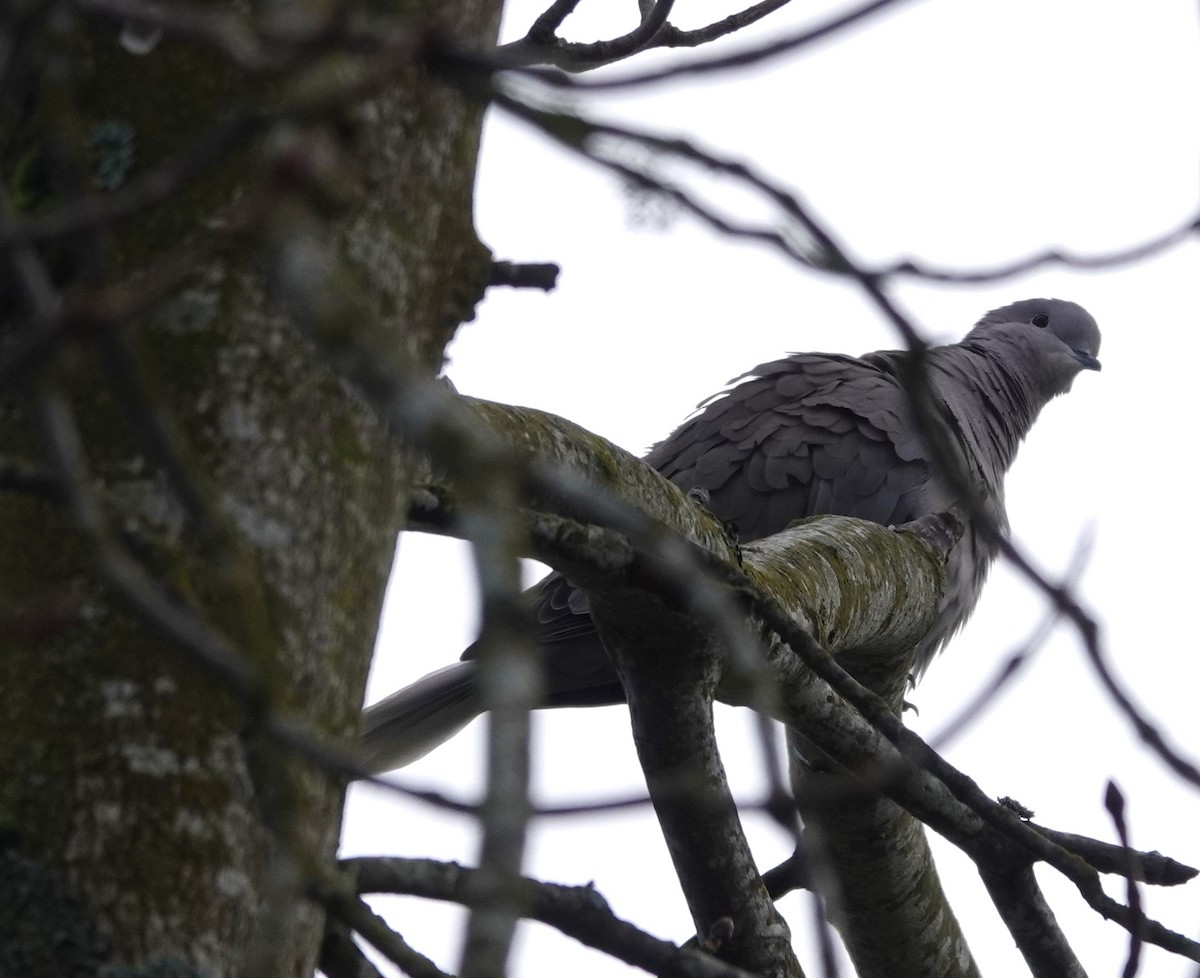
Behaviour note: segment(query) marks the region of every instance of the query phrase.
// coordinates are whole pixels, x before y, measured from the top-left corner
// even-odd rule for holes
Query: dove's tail
[[[367,708],[364,713],[361,754],[365,764],[372,773],[380,773],[404,766],[418,759],[449,738],[483,711],[476,678],[477,663],[467,661],[453,664],[430,674]]]

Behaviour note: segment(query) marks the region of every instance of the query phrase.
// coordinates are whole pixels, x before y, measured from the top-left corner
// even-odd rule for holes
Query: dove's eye
[[[1043,312],[1032,316],[1031,323],[1036,326],[1043,328],[1047,326],[1049,322],[1049,316]]]

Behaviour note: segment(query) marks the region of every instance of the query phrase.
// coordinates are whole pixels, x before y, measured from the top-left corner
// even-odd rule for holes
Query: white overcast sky
[[[833,40],[756,68],[578,103],[587,115],[653,127],[750,163],[805,198],[863,259],[880,262],[911,255],[954,268],[1001,262],[1051,244],[1091,253],[1131,244],[1180,222],[1200,206],[1200,33],[1192,1],[910,2]],[[802,269],[757,246],[722,238],[683,216],[656,224],[609,177],[555,149],[539,136],[493,112],[485,128],[476,219],[483,240],[503,259],[560,263],[560,288],[551,294],[494,290],[450,348],[448,373],[462,393],[553,410],[640,454],[734,375],[787,351],[856,352],[897,346],[900,341],[852,285]],[[1200,756],[1200,649],[1192,619],[1197,583],[1195,386],[1199,248],[1193,241],[1148,262],[1088,275],[1060,268],[993,285],[945,287],[898,280],[893,293],[932,339],[957,340],[986,309],[1038,294],[1072,299],[1092,310],[1104,333],[1102,374],[1087,374],[1043,413],[1007,481],[1013,535],[1051,575],[1066,571],[1083,539],[1095,540],[1078,592],[1099,617],[1114,667],[1141,706],[1190,757]],[[991,795],[1016,797],[1050,827],[1116,840],[1101,798],[1110,777],[1125,790],[1134,844],[1200,865],[1200,800],[1143,747],[1100,690],[1070,629],[1059,626],[1024,676],[943,752]],[[685,940],[691,923],[653,819],[644,813],[537,822],[526,871],[551,882],[595,883],[617,913],[665,939]],[[413,535],[404,538],[369,692],[372,700],[455,658],[475,634],[474,594],[460,546]],[[931,737],[1039,623],[1044,603],[1011,572],[998,566],[972,621],[933,665],[912,698],[921,710],[909,723]],[[548,712],[537,716],[536,798],[543,803],[612,798],[643,787],[623,709]],[[343,851],[476,861],[477,836],[471,822],[364,787],[352,790]],[[943,879],[986,976],[1027,973],[967,860],[935,838]],[[1070,885],[1038,871],[1058,918],[1093,978],[1119,975],[1127,946],[1122,932],[1088,910]],[[533,923],[522,927],[510,973],[614,977],[630,970]],[[461,916],[455,909],[405,899],[378,902],[409,941],[448,970],[457,969]],[[482,723],[398,775],[406,783],[476,798],[480,785]],[[847,4],[798,2],[717,48],[635,59],[612,73],[729,50],[820,20]],[[754,797],[757,766],[737,711],[721,711],[726,766],[741,796]],[[1169,926],[1200,938],[1200,882],[1174,891],[1148,890],[1148,909]],[[585,40],[630,29],[637,4],[584,0],[567,34]],[[779,829],[749,815],[748,830],[763,870],[791,850]],[[714,0],[678,0],[674,23],[694,27],[736,9]],[[1141,974],[1154,978],[1194,975],[1196,967],[1151,949]],[[503,30],[506,40],[521,35],[542,5],[509,0]],[[798,934],[809,907],[803,894],[780,903]],[[759,215],[754,202],[729,193],[726,205]],[[800,959],[815,973],[811,943],[799,938]]]

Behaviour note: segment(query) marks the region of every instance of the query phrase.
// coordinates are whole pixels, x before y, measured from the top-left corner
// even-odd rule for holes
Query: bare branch
[[[1095,869],[1108,874],[1119,874],[1131,879],[1155,885],[1173,886],[1187,882],[1200,874],[1199,870],[1156,852],[1135,851],[1122,845],[1115,845],[1075,834],[1049,828],[1031,821],[1030,825],[1057,845],[1079,856]]]
[[[318,889],[315,894],[330,914],[351,930],[362,936],[382,954],[399,967],[411,978],[451,978],[431,960],[414,949],[361,899]]]
[[[1107,656],[1100,642],[1098,625],[1076,608],[1074,614],[1068,606],[1066,612],[1083,632],[1085,639],[1084,647],[1089,661],[1107,691],[1122,713],[1132,724],[1140,739],[1174,771],[1194,786],[1200,787],[1200,768],[1173,748],[1158,727],[1142,714],[1116,679],[1107,663]]]
[[[800,974],[786,923],[776,911],[761,881],[740,824],[716,745],[708,691],[718,684],[722,649],[705,642],[712,630],[697,631],[688,616],[656,615],[634,596],[588,589],[593,618],[625,686],[639,758],[662,830],[698,933],[704,935],[721,918],[732,919],[732,934],[723,951],[736,963],[753,972],[779,976]],[[681,777],[689,787],[683,793],[676,789]],[[668,792],[659,791],[665,780]]]
[[[315,222],[293,220],[273,233],[275,277],[289,314],[325,353],[332,367],[361,392],[386,426],[429,453],[452,472],[461,494],[458,520],[473,548],[483,610],[484,633],[478,648],[482,695],[491,726],[485,798],[480,809],[483,834],[479,871],[491,897],[473,908],[468,924],[462,971],[465,978],[504,972],[520,907],[509,883],[518,874],[523,858],[529,808],[529,712],[540,700],[540,675],[521,599],[519,555],[524,549],[523,528],[516,511],[524,484],[521,468],[502,453],[496,440],[474,428],[456,398],[441,384],[422,377],[410,363],[391,349],[369,348],[353,324],[364,322],[353,293],[337,285],[338,258],[328,250]]]
[[[552,42],[557,30],[569,15],[574,12],[581,0],[554,0],[550,7],[535,19],[526,35],[526,40],[533,44],[544,45]]]
[[[1184,243],[1200,230],[1200,214],[1194,214],[1179,224],[1141,242],[1106,252],[1086,253],[1052,247],[990,268],[954,269],[936,265],[916,258],[906,258],[875,269],[868,269],[867,274],[877,278],[908,276],[936,282],[962,284],[989,284],[1016,278],[1055,265],[1086,271],[1100,271],[1138,263],[1158,256]]]
[[[344,925],[327,918],[326,925],[318,960],[318,968],[329,978],[384,978],[381,973],[362,952],[352,938],[348,929]]]
[[[791,0],[762,0],[744,9],[703,27],[685,31],[668,24],[657,36],[653,46],[673,48],[686,47],[698,47],[743,29],[749,26],[788,4]]]
[[[652,45],[654,38],[664,26],[674,4],[674,0],[654,0],[653,4],[647,8],[638,26],[627,34],[609,40],[586,43],[566,42],[543,30],[557,17],[561,23],[557,4],[535,22],[529,34],[523,39],[498,48],[505,59],[517,64],[552,63],[559,67],[575,71],[585,70],[626,58]]]
[[[913,375],[906,380],[917,416],[927,432],[937,432],[943,427],[928,400],[928,386],[921,382],[921,354],[927,345],[889,297],[881,281],[850,259],[848,251],[796,196],[774,186],[743,163],[717,159],[682,140],[668,140],[646,133],[637,133],[617,127],[596,125],[590,131],[594,134],[618,135],[704,165],[762,191],[787,216],[797,222],[815,243],[817,259],[796,249],[787,237],[777,232],[733,227],[683,192],[670,187],[663,191],[719,230],[772,243],[792,259],[854,280],[905,340],[913,354]],[[1053,582],[1033,564],[1032,560],[996,528],[969,491],[967,481],[945,438],[929,437],[929,445],[940,468],[970,506],[972,520],[981,531],[989,535],[1007,559],[1048,598],[1054,608],[1070,620],[1079,632],[1089,659],[1117,706],[1133,725],[1141,738],[1174,770],[1192,784],[1200,788],[1200,769],[1170,746],[1157,727],[1141,714],[1107,668],[1095,618],[1078,604],[1066,586]],[[653,185],[655,180],[589,148],[591,140],[574,131],[571,139],[560,141],[628,177]],[[502,95],[496,101],[536,123],[539,114]]]
[[[1056,609],[1051,608],[1041,621],[1037,623],[1029,637],[1016,649],[1012,651],[990,679],[983,684],[975,694],[966,700],[957,713],[930,739],[930,745],[939,751],[970,724],[980,717],[986,708],[996,700],[1000,691],[1015,679],[1043,646],[1060,616]],[[1072,590],[1079,580],[1091,554],[1094,534],[1085,531],[1076,547],[1063,578],[1062,587]]]
[[[923,978],[927,976],[979,978],[980,972],[940,883],[921,822],[891,800],[873,792],[863,793],[845,774],[814,770],[803,758],[811,755],[807,740],[791,731],[793,788],[804,820],[807,851],[813,854],[811,871],[813,887],[824,895],[829,916],[840,935],[860,978]]]
[[[780,687],[789,703],[786,721],[799,727],[807,737],[852,771],[865,772],[868,781],[881,776],[883,792],[969,854],[978,863],[999,865],[1036,859],[1049,863],[1072,881],[1084,898],[1096,911],[1126,928],[1141,927],[1144,939],[1200,962],[1200,944],[1147,919],[1105,895],[1096,874],[1075,857],[1053,844],[1009,811],[988,799],[971,779],[954,769],[900,723],[872,693],[862,687],[786,617],[760,598],[755,609],[804,661],[807,670],[785,656],[773,660],[780,669]],[[856,732],[852,721],[829,723],[826,703],[813,694],[808,668],[828,682],[839,694],[870,718],[873,732]],[[903,753],[891,754],[886,746],[874,739],[877,731]],[[980,831],[986,825],[999,835]]]
[[[862,6],[832,18],[814,28],[807,28],[759,46],[737,53],[611,79],[581,79],[537,69],[529,69],[525,74],[558,87],[593,90],[618,89],[651,85],[663,80],[735,69],[785,55],[825,39],[866,18],[898,4],[900,0],[872,0]],[[528,35],[524,40],[498,47],[496,57],[477,57],[480,64],[489,64],[493,68],[506,68],[537,63],[548,63],[570,71],[580,71],[638,52],[631,50],[603,60],[597,57],[599,49],[591,45],[578,45],[579,53],[560,60],[557,47],[545,47],[550,38],[540,37],[541,51],[525,44],[532,39]],[[666,26],[638,50],[654,47],[690,47],[724,36],[749,25],[786,5],[787,0],[765,0],[728,17],[699,29],[685,32]],[[558,46],[572,48],[559,40]],[[597,44],[616,44],[614,40]]]
[[[792,534],[812,533],[822,526],[839,525],[825,540],[830,547],[845,546],[854,538],[848,531],[862,521],[829,518],[810,522],[743,549],[748,577],[725,567],[724,580],[742,580],[739,593],[759,618],[797,653],[805,666],[776,649],[772,659],[776,689],[784,704],[773,715],[800,730],[838,763],[854,770],[978,860],[1041,859],[1070,877],[1093,908],[1129,927],[1138,917],[1105,895],[1096,876],[1071,855],[985,796],[971,779],[954,769],[902,725],[890,707],[846,673],[793,618],[797,610],[785,611],[754,584],[756,561],[775,559],[795,570],[798,552],[781,553],[774,549]],[[676,526],[692,508],[678,494],[678,489],[630,457],[628,471],[605,470],[604,479],[621,487],[622,496]],[[520,425],[511,422],[518,409],[467,401],[479,420],[499,432],[512,428],[523,432],[519,451],[584,462],[573,448],[564,456],[563,434],[552,436],[536,412],[523,412]],[[665,593],[689,607],[696,598],[676,592],[680,581],[694,582],[704,577],[693,570],[684,574],[664,568],[663,577],[638,575],[639,586],[668,587]],[[621,519],[621,510],[593,491],[570,501],[571,508],[610,523]],[[1200,946],[1155,924],[1146,925],[1146,939],[1193,957],[1200,955]],[[856,725],[816,683],[818,675],[875,727]],[[660,544],[661,536],[646,536],[637,519],[621,525],[650,556]],[[559,565],[591,589],[604,583],[586,563],[572,562]],[[951,795],[939,795],[926,775],[911,766],[912,760],[937,777],[964,808],[948,803]],[[985,823],[1026,854],[1021,858],[994,836],[979,833]],[[850,646],[870,646],[865,634],[839,633]],[[789,580],[822,579],[829,571],[789,574]],[[668,506],[653,502],[661,491],[677,501]],[[619,559],[635,569],[637,551],[630,551]],[[606,567],[609,576],[618,565],[609,551]],[[866,593],[878,593],[883,582],[866,585]],[[902,751],[898,755],[884,742],[884,737]],[[650,492],[650,485],[662,482],[661,489]],[[914,635],[924,627],[913,620]],[[744,703],[736,694],[722,698]]]
[[[527,917],[541,921],[569,936],[626,963],[654,974],[679,978],[752,978],[748,973],[708,955],[684,949],[651,936],[615,916],[601,895],[593,887],[568,887],[522,878],[513,881]],[[429,860],[359,858],[342,860],[340,866],[348,871],[359,893],[401,893],[474,906],[487,897],[479,886],[478,871],[457,865]]]
[[[492,286],[506,286],[516,288],[531,288],[549,292],[557,287],[557,279],[560,269],[558,265],[551,263],[515,263],[503,261],[495,261],[492,266],[492,274],[488,284]]]
[[[1032,913],[1021,948],[1048,973],[1072,974],[1072,958],[1041,902],[1026,861],[1043,858],[1073,879],[1093,906],[1120,919],[1133,935],[1126,974],[1135,972],[1142,936],[1195,957],[1197,946],[1142,918],[1134,879],[1181,872],[1131,853],[1119,804],[1112,805],[1123,845],[1117,854],[1093,843],[1094,861],[1123,870],[1130,882],[1127,908],[1103,896],[1096,881],[1052,842],[1069,840],[1014,820],[900,726],[888,703],[870,697],[841,671],[803,626],[813,617],[768,585],[776,557],[793,554],[794,537],[747,548],[747,573],[730,567],[737,548],[670,493],[657,495],[648,512],[679,511],[701,547],[661,537],[661,527],[625,503],[588,499],[593,491],[529,461],[498,460],[495,441],[464,433],[460,408],[392,363],[364,368],[373,351],[341,349],[329,340],[344,323],[316,323],[312,332],[340,357],[343,374],[360,385],[399,434],[449,462],[485,466],[484,488],[463,496],[456,519],[475,545],[484,595],[486,687],[496,724],[485,805],[460,807],[484,818],[487,834],[480,869],[469,876],[474,913],[466,973],[502,972],[514,917],[550,897],[517,876],[528,815],[526,713],[533,696],[528,643],[516,602],[515,554],[525,546],[517,504],[528,493],[589,520],[622,528],[628,536],[602,560],[587,546],[595,527],[529,520],[537,546],[591,577],[602,626],[618,632],[639,627],[604,611],[606,592],[634,594],[633,607],[656,600],[653,621],[695,619],[700,608],[720,607],[715,637],[732,649],[728,663],[713,657],[688,678],[694,693],[684,700],[639,679],[634,699],[658,802],[676,839],[691,832],[680,801],[713,818],[682,848],[723,857],[719,886],[699,901],[698,922],[706,932],[725,902],[768,924],[774,920],[755,883],[748,891],[739,876],[756,874],[742,841],[727,842],[738,824],[705,714],[712,691],[804,727],[805,695],[834,689],[870,719],[871,728],[837,700],[833,706],[866,747],[845,754],[844,765],[955,839],[1008,894],[996,901],[1015,932],[1017,915]],[[686,143],[531,109],[502,94],[497,101],[638,185],[658,189],[713,227],[772,244],[797,262],[856,280],[919,352],[921,341],[884,291],[885,280],[903,274],[941,281],[992,282],[1055,262],[1085,268],[1125,264],[1171,248],[1197,232],[1200,217],[1129,249],[1091,256],[1052,249],[996,268],[955,272],[907,259],[875,270],[858,264],[804,203],[740,163],[715,158]],[[42,365],[68,329],[86,320],[70,293],[61,296],[32,247],[43,240],[102,230],[175,195],[251,135],[279,119],[320,113],[378,85],[424,57],[420,38],[400,30],[368,48],[352,84],[280,111],[240,110],[185,151],[106,198],[65,195],[66,203],[17,221],[0,218],[0,248],[31,314],[19,327],[28,341],[0,371],[0,383],[16,379],[22,365]],[[19,459],[0,458],[0,489],[35,493],[70,505],[106,581],[148,621],[245,701],[253,725],[332,772],[357,773],[353,759],[267,710],[266,686],[246,654],[164,590],[120,543],[91,488],[86,454],[68,398],[54,387],[39,395],[54,471],[49,474]],[[682,32],[667,23],[672,1],[643,2],[639,27],[624,37],[593,45],[567,45],[554,34],[578,0],[558,0],[537,19],[524,43],[582,67],[655,47],[693,45],[736,30],[783,6],[784,0],[766,0],[697,31]],[[258,71],[292,47],[204,9],[127,0],[74,0],[68,5],[94,19],[134,20],[210,46],[236,65]],[[780,225],[738,224],[684,186],[672,187],[612,148],[634,144],[662,157],[729,175],[763,194],[783,219]],[[1135,707],[1109,672],[1095,622],[1070,594],[1010,547],[1009,555],[1079,627],[1093,665],[1138,732],[1183,776],[1200,785],[1200,774]],[[878,0],[785,42],[737,56],[573,88],[627,87],[665,78],[727,69],[802,47],[894,4]],[[731,974],[716,963],[617,928],[609,938],[663,974]],[[781,635],[807,664],[806,685],[784,694],[771,680],[794,666],[795,655],[778,648],[769,664],[743,626],[747,607]],[[702,796],[672,775],[671,739],[660,726],[668,719],[696,728],[692,766],[710,775],[717,789]],[[173,477],[175,494],[188,496],[186,468],[147,409],[152,399],[135,389],[133,409],[148,418],[142,437]],[[360,900],[346,911],[361,932],[372,932],[415,974],[441,975],[366,917]],[[497,264],[493,284],[547,287],[549,267]],[[360,34],[338,30],[331,36],[336,47],[364,44]],[[630,640],[629,668],[641,676],[640,640]],[[515,676],[526,699],[504,695],[505,676]],[[12,48],[0,48],[0,84],[12,66]],[[654,497],[662,488],[636,474],[632,485]],[[783,791],[773,782],[766,808],[777,812]],[[685,653],[707,645],[686,634],[678,645]],[[557,893],[548,914],[567,914],[567,900]],[[822,744],[841,763],[836,730]],[[763,936],[752,925],[721,941]],[[474,60],[490,71],[505,64],[502,58]],[[562,88],[568,85],[543,73],[523,73]],[[1002,879],[996,865],[1018,866]],[[779,772],[767,749],[768,772]]]
[[[1141,897],[1137,886],[1134,867],[1136,860],[1131,850],[1128,829],[1125,817],[1125,798],[1116,783],[1110,780],[1105,791],[1105,806],[1113,820],[1121,845],[1126,851],[1126,896],[1128,904],[1133,914],[1140,915]],[[1122,974],[1122,978],[1134,978],[1138,970],[1142,949],[1142,936],[1139,926],[1130,929],[1130,939],[1128,955]]]
[[[523,536],[521,522],[512,515],[514,499],[495,500],[487,513],[474,516],[470,538],[474,544],[481,597],[483,627],[478,647],[483,693],[489,724],[486,792],[480,811],[483,834],[480,859],[480,883],[489,889],[489,899],[474,908],[469,916],[461,974],[466,978],[474,978],[505,973],[521,899],[508,883],[519,874],[524,858],[527,824],[530,815],[529,784],[530,773],[529,712],[540,700],[541,679],[525,610],[520,600],[521,585],[517,546]],[[498,483],[501,490],[513,488],[510,480]]]
[[[708,617],[712,603],[687,600],[681,607],[694,609],[674,626],[672,616],[645,603],[629,585],[641,587],[653,565],[639,566],[639,551],[604,547],[602,575],[574,559],[563,563],[561,549],[567,538],[557,535],[550,542],[559,553],[539,554],[587,589],[594,618],[618,659],[628,649],[631,678],[627,681],[636,738],[656,806],[699,931],[703,933],[718,917],[731,916],[735,922],[731,952],[745,965],[768,971],[789,967],[777,958],[779,922],[755,903],[754,874],[713,747],[707,703],[698,691],[716,685],[723,698],[746,702],[736,674],[721,677],[721,651],[685,650],[696,638],[685,624],[701,608]],[[941,566],[936,560],[917,565],[937,577],[938,586],[928,589],[918,583],[919,570],[905,572],[905,598],[925,600],[923,613],[910,617],[897,591],[871,569],[891,566],[878,559],[882,545],[925,545],[923,539],[937,540],[944,555],[958,537],[923,526],[920,534],[898,535],[874,524],[834,517],[808,523],[742,549],[747,587],[772,586],[823,635],[834,636],[840,648],[907,649],[926,629],[940,594]],[[665,586],[675,603],[680,580],[690,586],[704,577],[693,573],[660,577],[657,592]],[[902,658],[888,666],[896,690],[903,687],[909,660]],[[506,418],[517,409],[506,408],[503,429],[538,430],[546,423],[533,418],[514,426]],[[686,770],[696,770],[694,793],[681,793],[676,782]],[[496,407],[468,401],[482,417],[498,418]],[[562,435],[546,440],[548,448],[567,449]],[[860,541],[870,549],[839,562]],[[810,593],[815,581],[834,585],[832,590]],[[669,791],[660,791],[658,781],[664,773],[671,778]],[[884,612],[882,617],[862,616],[872,606]],[[617,486],[635,482],[634,474],[616,479]],[[887,639],[872,632],[886,620]],[[939,914],[940,927],[952,925],[949,914]],[[846,566],[856,568],[851,579],[841,573]],[[541,449],[522,440],[521,451]],[[649,557],[661,546],[651,537]],[[663,491],[676,492],[664,479]],[[874,603],[881,594],[894,597]],[[812,541],[812,548],[795,546]]]
[[[1037,883],[1031,865],[1019,863],[1002,864],[998,861],[987,861],[978,865],[982,880],[1034,978],[1087,978],[1084,970],[1061,930]]]

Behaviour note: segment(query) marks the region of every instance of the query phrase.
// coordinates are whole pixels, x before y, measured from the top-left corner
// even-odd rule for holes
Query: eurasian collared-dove
[[[705,402],[698,413],[652,449],[644,460],[685,490],[704,489],[710,509],[748,541],[776,533],[798,518],[836,513],[896,525],[950,508],[958,499],[937,472],[897,370],[905,352],[881,351],[857,358],[838,354],[799,354],[754,368],[731,389]],[[1043,405],[1069,388],[1080,370],[1099,370],[1100,333],[1094,319],[1079,305],[1061,300],[1029,299],[987,313],[960,343],[931,348],[926,366],[935,408],[940,412],[979,503],[999,528],[1007,529],[1002,478]],[[442,742],[481,711],[470,649],[463,660],[424,678],[365,710],[363,754],[370,768],[379,772],[407,764]],[[587,613],[586,597],[559,574],[552,574],[529,591],[537,612],[537,640],[544,653],[547,706],[583,706],[622,702],[624,693]],[[997,548],[970,524],[949,558],[947,588],[938,617],[916,652],[919,673],[971,613]]]

